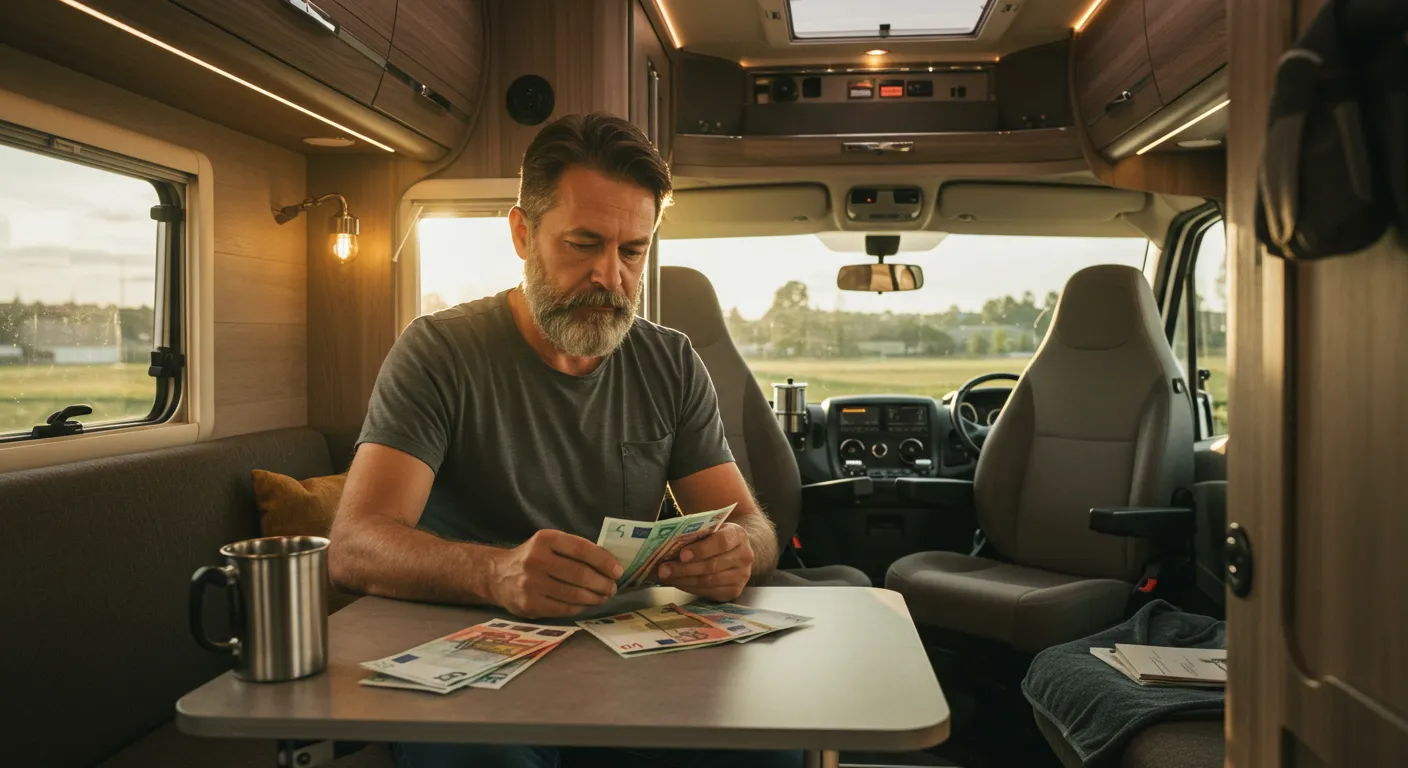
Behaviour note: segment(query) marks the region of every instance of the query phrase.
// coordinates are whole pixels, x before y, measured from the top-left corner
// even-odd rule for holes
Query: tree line
[[[1039,300],[1030,290],[1019,297],[1008,295],[987,300],[979,311],[964,310],[955,305],[938,313],[865,313],[813,308],[805,283],[790,280],[776,291],[771,306],[759,320],[748,320],[734,307],[726,314],[726,323],[733,340],[750,354],[774,357],[858,357],[883,353],[916,356],[981,355],[1033,352],[1046,330],[1060,294],[1052,290]]]

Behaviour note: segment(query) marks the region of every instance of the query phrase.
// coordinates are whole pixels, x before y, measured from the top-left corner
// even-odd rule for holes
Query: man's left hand
[[[708,599],[719,601],[733,600],[741,594],[752,574],[754,555],[746,530],[735,523],[725,523],[714,533],[683,548],[678,555],[678,560],[660,564],[657,573],[660,583],[678,588]]]

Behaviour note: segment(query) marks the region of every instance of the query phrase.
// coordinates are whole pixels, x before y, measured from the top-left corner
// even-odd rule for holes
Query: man
[[[508,216],[515,248],[524,265],[524,282],[513,290],[417,319],[399,337],[380,371],[331,538],[329,573],[344,590],[410,600],[495,605],[527,618],[573,616],[612,597],[621,568],[611,555],[593,543],[604,516],[655,520],[667,487],[685,514],[738,504],[719,531],[687,547],[658,570],[659,581],[704,597],[728,601],[776,566],[775,530],[754,500],[729,451],[708,373],[684,335],[637,318],[648,251],[672,187],[668,167],[640,131],[614,116],[567,116],[543,128],[524,155],[518,204]],[[394,747],[401,767],[579,765],[592,760],[611,765],[800,765],[796,754],[667,752],[646,756],[570,750],[407,744]]]

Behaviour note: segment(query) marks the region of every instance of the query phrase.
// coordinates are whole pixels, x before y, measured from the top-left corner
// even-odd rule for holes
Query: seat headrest
[[[1110,349],[1121,346],[1141,334],[1163,336],[1150,285],[1139,270],[1127,266],[1106,264],[1089,267],[1079,271],[1070,278],[1061,295],[1052,322],[1052,333],[1055,339],[1067,347],[1086,350]]]
[[[687,334],[695,348],[708,346],[723,338],[728,338],[728,332],[723,313],[715,290],[707,277],[694,269],[682,267],[661,267],[660,275],[661,300],[660,304],[661,324]]]

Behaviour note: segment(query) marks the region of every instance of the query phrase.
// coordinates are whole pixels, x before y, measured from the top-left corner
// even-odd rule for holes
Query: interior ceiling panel
[[[940,192],[936,219],[986,223],[1011,223],[1049,221],[1073,223],[1111,221],[1125,215],[1143,210],[1148,203],[1148,193],[1108,188],[978,183],[946,184]]]
[[[786,21],[786,0],[657,0],[666,10],[685,50],[741,62],[746,66],[784,66],[819,63],[876,66],[914,62],[978,61],[991,60],[1025,48],[1065,39],[1091,0],[993,0],[984,24],[974,38],[904,40],[896,38],[841,42],[792,42]],[[869,57],[864,52],[878,47],[891,51],[884,57]]]

